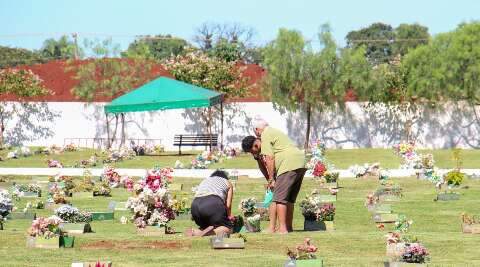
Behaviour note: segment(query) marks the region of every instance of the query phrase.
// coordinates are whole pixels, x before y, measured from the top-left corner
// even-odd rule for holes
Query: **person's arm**
[[[231,211],[233,195],[233,187],[231,183],[229,181],[228,183],[229,189],[228,189],[226,201],[227,216],[230,218],[232,215]]]
[[[255,157],[254,157],[257,162],[259,168],[262,173],[267,181],[268,181],[269,177],[268,172],[265,165],[263,160],[262,157],[263,156],[257,156]]]
[[[274,157],[272,156],[265,156],[266,169],[268,174],[268,176],[267,180],[269,184],[270,187],[273,187],[274,182],[275,164]]]

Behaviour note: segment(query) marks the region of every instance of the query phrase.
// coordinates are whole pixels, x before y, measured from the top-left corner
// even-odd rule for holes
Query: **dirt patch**
[[[79,247],[82,249],[115,249],[119,250],[136,249],[187,249],[191,247],[190,243],[179,241],[152,241],[148,242],[136,241],[105,241],[101,241],[91,242],[84,244]]]

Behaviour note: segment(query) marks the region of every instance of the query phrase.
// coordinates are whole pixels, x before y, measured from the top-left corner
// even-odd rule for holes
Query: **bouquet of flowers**
[[[132,220],[138,228],[143,228],[148,225],[154,225],[166,227],[169,221],[175,219],[175,214],[173,208],[173,203],[172,198],[168,190],[168,185],[172,179],[172,169],[168,168],[163,169],[157,169],[148,171],[145,177],[134,185],[134,189],[136,193],[136,197],[130,197],[125,206],[133,212]]]
[[[94,185],[93,190],[93,195],[96,196],[111,196],[111,189],[109,183],[105,181],[103,181]]]
[[[14,186],[13,191],[13,195],[16,196],[23,196],[25,192],[30,192],[37,193],[40,197],[42,191],[40,186],[36,184],[27,184],[29,185],[23,184],[18,184]]]
[[[395,223],[394,230],[398,232],[404,233],[408,232],[410,227],[413,223],[413,221],[412,220],[408,220],[405,215],[400,215],[396,222]]]
[[[427,249],[422,245],[419,243],[414,243],[410,244],[407,244],[404,252],[401,257],[402,262],[413,263],[424,263],[429,260],[429,253]]]
[[[56,160],[51,159],[47,160],[48,167],[51,168],[63,168],[63,165],[58,161]]]
[[[179,200],[178,200],[176,195],[174,195],[173,198],[173,203],[172,207],[176,214],[177,215],[185,213],[187,213],[190,211],[190,207],[187,204],[188,199],[187,198],[183,198]]]
[[[22,155],[20,156],[27,157],[32,155],[32,154],[31,150],[27,147],[26,146],[22,146],[20,149],[20,151],[17,150],[17,154]]]
[[[70,223],[88,223],[92,221],[92,217],[91,213],[87,212],[81,211],[77,208],[69,205],[64,205],[55,210],[56,217],[57,215],[62,221]]]
[[[334,172],[336,173],[326,171],[321,179],[325,182],[328,183],[333,183],[337,182],[339,177],[339,173],[338,172]]]
[[[315,164],[315,166],[312,173],[315,178],[321,177],[325,174],[327,170],[325,164],[323,162],[319,161]]]
[[[0,190],[0,215],[1,217],[5,217],[12,211],[13,207],[12,199],[10,197],[8,191],[4,190]]]
[[[251,229],[248,230],[251,231],[249,230],[259,231],[260,229],[260,222],[261,218],[260,214],[255,214],[255,215],[248,217],[246,217],[246,218],[248,225]]]
[[[366,163],[362,166],[358,165],[356,165],[349,167],[349,171],[354,174],[355,178],[360,178],[368,175],[375,176],[379,176],[380,172],[380,165],[381,164],[377,163],[372,164]]]
[[[335,214],[335,208],[333,204],[329,203],[322,203],[316,190],[313,191],[313,192],[300,202],[300,206],[302,211],[302,213],[306,220],[313,221],[333,221]]]
[[[311,157],[309,161],[307,162],[306,167],[309,171],[315,177],[322,177],[325,172],[329,169],[333,169],[335,167],[327,162],[325,156],[325,152],[326,150],[324,142],[323,144],[320,140],[316,140],[310,147],[311,153]]]
[[[248,218],[249,217],[254,215],[257,213],[257,209],[256,205],[257,201],[256,198],[253,197],[249,198],[243,199],[240,201],[239,208],[242,212],[243,215]]]
[[[420,156],[417,154],[415,146],[413,142],[408,142],[410,143],[403,143],[397,144],[393,146],[394,153],[402,158],[403,162],[400,167],[400,168],[405,169],[412,169],[419,168],[419,162],[421,162]]]
[[[56,186],[55,186],[51,188],[50,188],[49,192],[50,198],[49,196],[48,202],[56,204],[67,204],[68,202],[66,199],[66,195],[64,191]]]
[[[433,169],[435,164],[435,162],[432,154],[421,154],[420,156],[421,164],[421,168],[424,169]]]
[[[63,148],[61,148],[61,147],[54,144],[52,145],[48,148],[49,153],[47,154],[59,154],[63,153]]]
[[[227,146],[224,150],[223,153],[225,156],[226,154],[226,158],[229,159],[233,158],[240,154],[240,153],[238,149]]]
[[[133,179],[128,176],[122,176],[120,180],[120,183],[123,184],[124,188],[125,188],[129,191],[132,191],[133,189],[134,183]]]
[[[287,253],[288,257],[292,260],[301,260],[316,259],[316,257],[314,253],[318,250],[316,246],[313,245],[310,238],[305,238],[304,243],[296,246],[296,251],[293,251],[288,248],[287,249]]]
[[[10,159],[18,159],[18,156],[17,151],[11,151],[7,153],[7,157],[5,158]]]
[[[28,231],[29,236],[36,237],[43,237],[47,239],[60,235],[60,231],[59,224],[62,223],[62,220],[56,216],[52,216],[47,218],[42,217],[36,218],[38,219],[33,220],[32,224]]]
[[[104,168],[103,172],[100,177],[102,182],[103,181],[104,181],[109,183],[110,187],[114,188],[118,187],[121,181],[121,177],[115,169],[116,168],[106,165]]]
[[[78,148],[75,144],[71,143],[66,145],[65,146],[63,149],[63,151],[73,152],[78,150]]]
[[[106,159],[102,162],[106,163],[109,163],[121,161],[127,159],[131,159],[135,158],[136,154],[134,150],[126,148],[122,148],[118,150],[112,150],[104,151],[103,154],[107,154],[107,159]]]
[[[89,159],[85,160],[81,160],[80,162],[80,166],[84,168],[89,167],[95,167],[97,164],[97,160],[96,156],[91,156]]]

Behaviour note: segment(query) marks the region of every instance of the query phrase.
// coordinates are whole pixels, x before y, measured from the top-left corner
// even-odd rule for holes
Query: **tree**
[[[41,79],[35,74],[29,70],[5,69],[0,71],[0,96],[8,95],[17,97],[21,100],[30,97],[34,97],[48,94],[49,92],[42,84]],[[18,103],[8,104],[2,101],[0,105],[0,147],[3,147],[4,143],[4,135],[8,121],[12,119],[14,115],[22,115],[23,119],[19,123],[27,126],[32,123],[29,118],[37,116],[39,110],[35,110],[35,106],[24,103],[16,102]],[[22,112],[26,110],[30,112]]]
[[[0,46],[0,69],[4,68],[13,67],[20,65],[27,65],[37,63],[42,63],[46,61],[39,53],[25,49],[19,48],[13,48],[2,46]]]
[[[215,57],[209,57],[206,53],[199,51],[193,51],[184,55],[180,55],[169,60],[165,64],[168,71],[178,80],[216,91],[224,94],[225,99],[240,97],[246,95],[247,91],[247,82],[246,78],[242,76],[243,69],[234,61],[229,62]],[[200,115],[204,121],[207,133],[211,133],[211,131],[215,111],[210,108],[200,110]],[[222,119],[221,138],[221,146],[223,146],[223,104],[219,111]]]
[[[382,23],[374,23],[369,26],[356,31],[349,32],[346,37],[347,43],[347,47],[352,48],[358,48],[364,46],[366,49],[365,55],[372,64],[376,65],[389,62],[390,60],[394,60],[398,55],[403,56],[410,50],[420,45],[428,43],[429,35],[427,27],[417,24],[401,24],[395,29],[390,25]]]
[[[41,55],[48,60],[57,59],[66,59],[81,58],[83,55],[83,50],[77,47],[77,45],[74,41],[69,39],[66,35],[62,35],[58,40],[52,38],[45,40],[41,49],[40,52]]]
[[[347,47],[353,48],[357,48],[362,46],[366,46],[366,56],[371,63],[375,65],[383,63],[388,61],[393,53],[391,44],[395,38],[395,34],[393,29],[390,25],[382,23],[374,23],[369,26],[361,29],[357,31],[352,31],[348,33],[346,37],[347,43]]]
[[[78,65],[73,62],[68,69],[76,72],[75,79],[79,81],[77,85],[72,89],[72,93],[81,99],[89,102],[93,101],[95,97],[102,96],[111,98],[117,96],[121,93],[127,92],[144,83],[153,78],[152,69],[153,62],[147,58],[138,57],[122,59],[113,57],[119,56],[119,46],[112,43],[111,38],[103,41],[86,41],[86,45],[96,57],[83,64]],[[111,139],[109,127],[111,120],[106,113],[107,125],[107,145],[109,149],[115,139],[119,122],[119,118],[122,125],[122,140],[120,146],[124,145],[125,139],[124,131],[125,121],[123,114],[115,114],[112,119],[115,120],[115,126]]]
[[[260,48],[253,45],[252,40],[255,34],[255,29],[237,23],[227,24],[229,23],[222,24],[209,22],[205,22],[195,30],[194,41],[199,47],[203,51],[211,55],[227,61],[236,61],[240,60],[246,63],[254,63],[258,64],[262,58]]]
[[[448,100],[458,104],[462,110],[469,107],[474,115],[475,122],[480,126],[480,115],[477,108],[480,102],[480,49],[480,22],[473,22],[461,24],[453,31],[435,36],[431,42],[424,46],[421,46],[409,52],[404,59],[405,67],[408,72],[408,86],[410,91],[418,98],[427,99],[434,103],[431,106],[442,107]]]
[[[155,59],[160,60],[164,60],[169,58],[173,56],[184,54],[186,50],[190,45],[186,40],[176,37],[174,37],[168,34],[169,35],[143,36],[141,37],[130,44],[126,52],[121,54],[125,57],[133,57],[139,53],[143,55],[147,54]],[[145,51],[148,49],[148,52]]]
[[[419,24],[400,24],[395,30],[395,41],[392,45],[392,55],[399,56],[397,55],[405,56],[409,50],[417,47],[418,46],[427,44],[430,37],[428,32],[428,28]]]
[[[271,92],[272,100],[275,104],[290,111],[304,110],[307,116],[306,134],[304,148],[308,149],[310,134],[310,124],[312,111],[317,111],[321,112],[343,101],[344,88],[340,86],[335,86],[338,65],[337,48],[332,36],[328,25],[323,25],[319,34],[320,42],[323,48],[318,52],[313,51],[310,46],[306,43],[300,32],[292,30],[280,29],[276,39],[265,48],[265,63],[267,70],[267,74],[265,84],[266,89]]]

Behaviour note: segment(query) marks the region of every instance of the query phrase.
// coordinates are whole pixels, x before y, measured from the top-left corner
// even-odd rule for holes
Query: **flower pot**
[[[89,223],[63,223],[59,225],[59,227],[62,232],[70,234],[78,234],[89,233],[92,231]]]
[[[287,261],[284,266],[287,267],[323,267],[323,260],[321,259],[316,259],[298,260],[291,260],[291,259]]]
[[[92,216],[92,221],[97,221],[110,220],[114,220],[114,213],[112,212],[91,212]]]
[[[425,264],[413,263],[399,262],[384,262],[384,267],[413,267],[428,266]]]
[[[36,218],[36,213],[35,213],[28,211],[26,212],[11,212],[11,213],[7,215],[7,219],[18,219],[35,220]]]
[[[469,224],[463,223],[462,225],[462,229],[463,233],[480,234],[480,224]]]
[[[60,246],[66,248],[72,248],[74,247],[74,243],[75,237],[63,236],[61,237],[60,238]]]
[[[34,248],[41,248],[54,249],[58,249],[60,246],[60,238],[58,236],[47,239],[43,237],[27,237],[27,247]]]
[[[381,214],[375,214],[373,215],[373,219],[375,223],[394,223],[398,218],[398,214],[394,214],[392,213],[388,214],[384,214],[380,213]]]
[[[304,231],[331,231],[335,230],[334,223],[333,221],[325,221],[307,220],[305,218],[304,225]]]
[[[247,217],[245,220],[245,227],[248,233],[249,232],[260,232],[261,230],[259,226],[258,227],[249,223]]]
[[[439,201],[450,201],[459,200],[460,196],[459,194],[455,193],[438,193],[437,196],[436,200]]]
[[[245,247],[245,242],[243,238],[228,238],[217,236],[213,236],[215,237],[211,237],[210,242],[211,248],[216,249],[244,249]]]
[[[403,242],[400,242],[398,243],[387,244],[386,247],[386,256],[389,257],[402,257],[400,256],[404,253],[406,246],[407,245]]]

